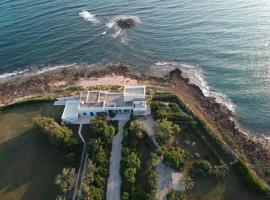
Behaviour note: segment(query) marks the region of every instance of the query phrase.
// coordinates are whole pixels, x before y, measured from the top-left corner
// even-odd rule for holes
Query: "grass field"
[[[0,200],[34,199],[43,200],[55,199],[56,189],[54,182],[55,176],[59,173],[65,165],[64,160],[64,153],[60,150],[50,145],[47,139],[39,130],[35,128],[32,119],[37,116],[42,115],[53,117],[60,117],[60,113],[63,108],[54,107],[49,103],[42,103],[38,104],[34,104],[19,106],[0,112],[0,193]]]

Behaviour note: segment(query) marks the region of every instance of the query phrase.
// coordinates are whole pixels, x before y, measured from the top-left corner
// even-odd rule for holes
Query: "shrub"
[[[166,162],[172,167],[179,170],[180,169],[183,167],[187,158],[187,157],[186,153],[182,150],[177,148],[178,149],[171,148],[171,149],[165,152],[164,157],[165,162]]]
[[[269,186],[259,177],[256,174],[244,161],[240,160],[239,160],[233,165],[237,173],[242,181],[249,190],[257,194],[264,194],[268,192],[269,192]]]
[[[206,176],[210,174],[211,172],[211,167],[212,167],[210,163],[208,161],[204,160],[200,161],[197,161],[192,164],[192,170],[191,168],[193,174],[200,176]]]
[[[214,166],[211,168],[211,174],[216,177],[219,178],[224,178],[228,172],[229,170],[228,166],[224,163],[225,164]]]
[[[122,197],[121,199],[124,200],[128,200],[129,198],[129,193],[125,192],[123,192]]]
[[[173,191],[170,191],[167,195],[167,200],[186,200],[186,196],[183,192],[177,191],[171,190]]]

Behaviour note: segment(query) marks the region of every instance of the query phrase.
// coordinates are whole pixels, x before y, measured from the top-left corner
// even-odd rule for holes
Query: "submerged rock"
[[[126,18],[128,19],[120,19],[116,21],[118,22],[116,22],[118,27],[120,27],[122,29],[129,29],[133,28],[137,26],[137,24],[136,20],[135,20],[131,18]]]

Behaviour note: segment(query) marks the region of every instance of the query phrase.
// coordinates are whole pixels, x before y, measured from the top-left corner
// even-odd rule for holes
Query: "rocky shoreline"
[[[189,96],[192,96],[196,101],[197,105],[202,111],[204,116],[209,119],[215,123],[220,132],[222,132],[226,134],[230,134],[231,138],[235,141],[238,146],[234,148],[230,145],[229,145],[233,150],[246,156],[251,164],[254,165],[259,161],[265,163],[270,163],[270,145],[267,138],[259,138],[246,133],[240,130],[235,122],[233,113],[225,106],[221,104],[216,102],[215,98],[211,97],[206,97],[198,86],[193,84],[189,84],[189,79],[183,78],[181,70],[175,69],[168,75],[169,79],[176,87],[180,87],[187,86],[187,89],[183,92],[189,93]]]
[[[131,65],[120,63],[114,64],[107,64],[85,65],[75,66],[50,70],[42,73],[22,74],[11,77],[5,82],[0,85],[0,104],[5,105],[11,104],[22,98],[29,96],[36,96],[52,92],[55,88],[54,84],[61,81],[65,84],[60,85],[58,89],[64,88],[68,86],[75,86],[79,79],[85,79],[103,77],[107,75],[116,75],[128,77],[143,82],[147,82],[151,85],[161,85],[167,84],[170,91],[174,91],[186,100],[187,104],[192,105],[198,115],[210,123],[220,132],[232,135],[229,136],[237,143],[238,147],[233,147],[228,144],[235,151],[246,156],[251,164],[255,165],[258,161],[268,163],[270,162],[270,154],[269,145],[265,139],[259,139],[243,132],[237,128],[234,118],[233,113],[223,105],[216,102],[215,98],[211,97],[206,97],[198,86],[190,83],[188,78],[184,78],[180,69],[175,69],[169,72],[166,76],[160,77],[148,75],[141,71],[136,71]]]

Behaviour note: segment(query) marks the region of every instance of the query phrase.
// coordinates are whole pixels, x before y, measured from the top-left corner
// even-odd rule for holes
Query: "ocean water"
[[[200,86],[207,95],[217,95],[219,100],[233,110],[242,128],[255,134],[265,134],[270,135],[270,0],[264,0],[161,0],[104,0],[100,1],[94,0],[52,0],[0,0],[0,80],[15,73],[39,68],[45,66],[58,66],[87,63],[104,63],[124,61],[142,69],[150,67],[165,69],[172,67],[180,67],[191,80]],[[114,21],[120,17],[131,17],[138,23],[136,28],[125,32],[117,27]]]

